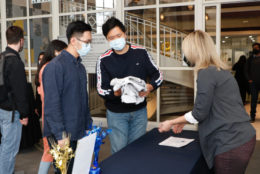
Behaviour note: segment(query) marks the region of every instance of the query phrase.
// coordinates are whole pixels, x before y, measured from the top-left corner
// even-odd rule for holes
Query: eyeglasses
[[[78,38],[76,38],[77,40],[82,42],[86,44],[90,44],[91,41],[84,41]]]

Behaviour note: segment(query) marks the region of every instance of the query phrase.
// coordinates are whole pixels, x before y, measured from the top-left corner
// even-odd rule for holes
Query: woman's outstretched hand
[[[175,134],[178,134],[182,132],[183,128],[185,125],[185,123],[182,123],[174,125],[173,129],[172,129]]]
[[[164,132],[168,132],[172,127],[173,125],[171,120],[167,120],[163,122],[159,124],[159,125],[158,129],[160,133]]]

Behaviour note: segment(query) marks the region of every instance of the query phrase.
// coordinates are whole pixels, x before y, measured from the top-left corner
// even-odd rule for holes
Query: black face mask
[[[256,49],[253,49],[253,54],[255,55],[259,54],[260,50]]]
[[[185,58],[185,55],[183,59],[186,64],[190,67],[194,67],[195,65],[188,61],[186,57]]]

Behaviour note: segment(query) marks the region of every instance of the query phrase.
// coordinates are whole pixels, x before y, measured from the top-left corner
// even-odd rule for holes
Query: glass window
[[[88,14],[88,17],[87,22],[91,25],[92,29],[92,31],[93,33],[102,34],[102,26],[108,18],[115,15],[115,13],[113,12],[102,12],[100,13],[94,13]]]
[[[84,16],[86,15],[72,15],[74,14],[67,16],[60,16],[59,18],[59,22],[60,28],[59,26],[60,36],[66,36],[66,31],[68,24],[72,22],[73,21],[78,21],[76,20],[85,21],[85,17]]]
[[[35,67],[37,66],[38,56],[40,52],[44,51],[49,43],[52,39],[52,29],[51,18],[41,18],[37,19],[30,19],[30,26],[31,48],[31,66]]]
[[[87,9],[90,10],[97,10],[106,9],[110,9],[115,8],[115,6],[116,0],[97,0],[99,1],[95,0],[88,0],[87,3]]]
[[[156,13],[156,9],[143,9],[139,10],[136,10],[126,11],[125,16],[125,24],[127,32],[127,40],[131,43],[139,45],[144,47],[149,51],[150,51],[154,59],[156,59]]]
[[[74,0],[73,1],[69,0],[59,0],[59,11],[62,13],[71,12],[75,12],[84,11],[85,9],[85,5],[84,0],[78,0],[74,1]]]
[[[185,2],[192,2],[195,0],[159,0],[159,3],[162,4],[172,3]],[[191,6],[190,4],[189,8],[193,8],[192,4]]]
[[[28,49],[28,41],[27,26],[27,20],[16,20],[12,21],[8,21],[7,24],[7,28],[11,26],[17,26],[21,27],[24,31],[24,45],[22,53],[21,51],[20,54],[21,58],[25,65],[26,66],[28,67],[28,51],[31,49]]]
[[[194,103],[194,74],[192,70],[174,70],[172,71],[163,71],[164,77],[164,81],[160,89],[160,121],[168,120],[169,119],[173,119],[174,117],[182,115],[187,112],[191,110],[192,110]]]
[[[36,2],[38,1],[34,2],[30,0],[29,2],[30,4],[30,16],[39,15],[50,14],[51,10],[51,2],[46,2],[38,3]]]
[[[241,55],[245,55],[248,57],[252,49],[252,44],[255,42],[260,42],[260,2],[250,2],[248,3],[222,4],[221,9],[221,56],[224,61],[231,65],[238,61],[238,60]]]
[[[214,41],[216,45],[216,7],[214,6],[210,6],[212,7],[205,7],[205,31],[209,33]]]
[[[125,7],[139,6],[152,5],[156,4],[156,0],[126,0],[124,1]]]
[[[194,30],[194,8],[190,9],[186,6],[182,6],[178,7],[174,7],[160,8],[160,66],[165,67],[175,67],[182,66],[184,65],[182,59],[183,55],[182,53],[181,44],[183,40],[186,35]]]
[[[22,17],[26,16],[26,0],[6,0],[6,16],[7,18],[18,17]]]

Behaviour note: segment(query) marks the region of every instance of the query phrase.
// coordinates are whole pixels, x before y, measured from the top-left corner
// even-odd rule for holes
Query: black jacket
[[[108,109],[113,112],[120,113],[124,113],[129,112],[136,111],[146,106],[146,101],[143,102],[137,105],[135,104],[126,104],[121,102],[121,97],[114,96],[114,92],[112,87],[110,85],[110,81],[115,78],[124,78],[128,76],[132,76],[137,77],[145,81],[149,78],[149,82],[153,87],[155,91],[159,86],[161,86],[163,79],[162,73],[160,71],[154,63],[150,54],[144,48],[137,46],[133,45],[129,45],[129,50],[125,54],[119,55],[115,53],[113,49],[110,49],[101,56],[99,58],[97,64],[97,90],[99,95],[105,99],[105,104]]]
[[[8,91],[11,91],[12,94],[15,107],[15,110],[18,110],[21,119],[29,116],[29,105],[27,97],[27,88],[26,90],[27,84],[26,76],[25,72],[24,65],[18,52],[9,47],[6,47],[5,53],[13,53],[17,56],[10,56],[6,57],[5,61],[4,70],[4,74],[5,84]],[[12,103],[10,97],[9,99],[1,103],[0,104],[0,108],[6,110],[11,111],[12,109]]]
[[[251,80],[255,83],[259,85],[260,85],[260,56],[257,56],[253,55],[249,57],[247,61],[245,69],[246,75],[247,80]]]

